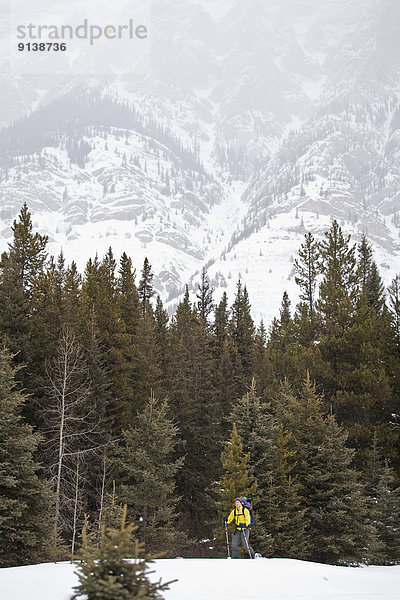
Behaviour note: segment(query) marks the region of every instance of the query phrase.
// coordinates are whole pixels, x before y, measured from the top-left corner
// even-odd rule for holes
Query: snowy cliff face
[[[50,237],[50,251],[57,254],[62,246],[67,258],[82,265],[96,250],[101,257],[111,245],[116,256],[126,250],[138,269],[147,255],[156,274],[156,287],[172,309],[187,282],[196,290],[197,274],[206,264],[218,297],[225,288],[232,301],[237,277],[247,282],[255,316],[269,322],[277,313],[282,294],[286,289],[295,302],[297,293],[291,263],[307,229],[319,237],[336,217],[356,243],[365,230],[372,244],[381,273],[387,284],[400,268],[400,6],[397,0],[220,0],[152,0],[152,68],[146,76],[133,76],[124,71],[125,57],[121,57],[121,68],[115,76],[85,78],[76,76],[73,56],[65,72],[56,76],[1,77],[0,146],[0,246],[4,249],[11,236],[10,225],[26,200],[36,226]],[[118,0],[119,13],[124,15],[126,1]]]

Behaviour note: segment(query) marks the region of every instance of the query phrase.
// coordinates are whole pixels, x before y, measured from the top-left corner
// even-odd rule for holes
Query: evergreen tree
[[[84,507],[91,516],[102,510],[102,499],[105,491],[107,471],[106,466],[113,448],[114,432],[112,405],[111,386],[106,363],[106,358],[100,346],[99,339],[94,319],[93,318],[91,334],[86,348],[82,348],[83,358],[87,368],[90,398],[90,404],[93,406],[98,424],[98,430],[95,436],[95,451],[86,453],[85,460],[85,491],[86,495]]]
[[[382,469],[379,475],[376,487],[376,497],[375,521],[379,539],[383,547],[384,564],[396,564],[400,562],[400,487],[395,488],[393,471],[389,467],[386,461],[385,469]]]
[[[384,447],[385,455],[395,457],[393,441],[394,432],[390,426],[391,416],[396,411],[396,404],[392,392],[385,359],[387,339],[387,327],[382,316],[378,315],[374,307],[368,305],[367,295],[362,295],[355,311],[352,324],[344,331],[337,343],[340,355],[336,357],[334,370],[338,378],[336,382],[337,389],[334,398],[337,420],[346,427],[349,434],[349,443],[356,450],[355,463],[358,468],[364,469],[366,453],[372,442],[374,432],[378,431],[380,445]]]
[[[149,303],[154,294],[154,289],[152,285],[153,275],[150,263],[146,256],[144,262],[138,289],[143,311],[145,310],[147,303]]]
[[[89,259],[86,264],[83,281],[84,283],[83,287],[85,292],[86,297],[85,300],[89,304],[91,308],[99,303],[100,293],[100,265],[97,253],[94,259]]]
[[[295,259],[294,265],[296,273],[295,281],[300,287],[301,291],[300,298],[307,304],[311,322],[314,320],[315,300],[316,279],[319,273],[319,246],[310,232],[306,234],[305,239],[298,252],[299,258]]]
[[[358,247],[359,258],[358,263],[360,286],[361,290],[364,294],[367,289],[370,272],[372,264],[372,249],[368,242],[365,234],[363,234],[361,241]]]
[[[295,337],[294,325],[290,311],[290,301],[286,291],[283,295],[280,310],[280,319],[274,319],[270,328],[270,332],[267,348],[267,355],[272,366],[276,381],[281,381],[288,377],[292,380],[297,380],[299,373],[299,360],[298,355],[302,350]]]
[[[132,260],[123,252],[120,263],[119,275],[117,281],[117,290],[119,301],[120,311],[121,317],[124,323],[126,333],[134,337],[136,335],[138,327],[140,311],[140,300],[138,291],[135,284],[135,272],[132,267]]]
[[[169,317],[168,313],[164,308],[160,297],[158,294],[156,302],[156,307],[154,312],[155,330],[155,339],[158,355],[158,361],[160,373],[160,377],[159,386],[163,394],[166,393],[167,388],[165,384],[168,372],[168,358],[169,336],[169,331],[168,327],[169,321]]]
[[[283,295],[281,304],[280,313],[280,324],[281,328],[287,328],[291,321],[290,304],[291,304],[287,292],[285,291]]]
[[[312,353],[312,348],[318,336],[317,332],[320,330],[320,322],[319,315],[315,310],[311,321],[308,304],[301,302],[296,306],[295,313],[293,319],[293,331],[295,343],[298,347],[309,351],[308,354]],[[310,368],[311,356],[307,356],[307,363]]]
[[[228,299],[225,291],[222,296],[221,300],[215,310],[215,314],[213,328],[215,337],[215,341],[217,350],[217,356],[221,358],[226,339],[229,334],[229,318]]]
[[[76,263],[73,261],[69,267],[67,267],[64,278],[63,297],[63,323],[71,326],[77,329],[78,325],[81,305],[81,292],[82,278],[78,271]]]
[[[144,400],[151,389],[158,393],[160,392],[161,383],[160,352],[157,342],[156,322],[152,308],[148,301],[145,309],[142,313],[139,321],[137,333],[133,350],[133,361],[134,373],[135,411],[142,410]]]
[[[265,503],[269,487],[270,475],[273,468],[273,456],[277,425],[270,412],[270,406],[261,400],[257,395],[255,382],[253,378],[250,390],[240,399],[234,403],[230,417],[230,422],[236,424],[238,434],[242,442],[244,451],[250,455],[249,466],[251,473],[257,474],[257,483],[258,495],[264,500],[259,505],[253,536],[256,541],[257,548],[264,555],[270,555],[272,542],[269,528],[267,536],[265,525]]]
[[[212,298],[213,290],[210,285],[209,279],[205,269],[202,269],[201,282],[198,286],[198,291],[196,295],[197,301],[197,311],[201,322],[205,330],[208,331],[210,328],[209,316],[213,309],[213,300]]]
[[[360,285],[360,293],[365,296],[368,306],[374,308],[377,314],[381,313],[384,303],[384,287],[377,268],[376,264],[373,260],[371,247],[368,243],[365,235],[364,234],[358,248],[359,255],[358,264],[358,273]]]
[[[0,565],[3,567],[42,562],[49,559],[52,527],[50,514],[52,499],[48,485],[38,478],[39,466],[33,459],[39,440],[38,435],[32,432],[32,428],[24,422],[21,413],[25,398],[15,388],[16,371],[12,366],[12,356],[2,347],[0,353],[0,539]]]
[[[267,333],[263,321],[261,321],[255,337],[253,362],[254,366],[254,375],[257,382],[257,386],[261,396],[267,397],[275,381],[272,365],[267,350]]]
[[[234,402],[240,397],[242,386],[241,362],[235,345],[231,337],[227,337],[224,343],[222,354],[219,360],[216,361],[216,374],[215,378],[216,396],[215,412],[222,425],[222,433],[228,433],[224,424],[228,425],[226,418],[230,413]]]
[[[392,564],[400,561],[400,545],[399,541],[400,521],[400,488],[396,488],[394,470],[389,467],[387,459],[383,459],[383,452],[378,443],[378,433],[375,429],[372,445],[367,455],[367,463],[364,476],[369,497],[370,511],[370,518],[376,526],[379,542],[375,559],[375,564]]]
[[[178,522],[177,505],[179,498],[176,491],[175,479],[184,462],[183,458],[174,459],[174,452],[177,441],[178,429],[168,415],[169,409],[166,401],[159,402],[152,393],[144,409],[137,415],[132,428],[123,431],[122,445],[117,452],[116,465],[120,484],[119,495],[122,501],[128,505],[129,512],[135,519],[140,521],[139,536],[149,552],[165,552],[170,555],[177,552],[182,546],[185,539],[177,527]]]
[[[243,392],[245,391],[246,385],[250,385],[253,372],[253,347],[255,330],[254,323],[251,316],[250,309],[250,304],[246,285],[242,290],[242,284],[240,279],[237,284],[237,290],[234,302],[231,311],[231,320],[230,325],[232,338],[236,346],[241,363],[243,376],[242,385]]]
[[[226,420],[226,416],[230,414],[232,403],[241,396],[242,391],[243,371],[240,357],[236,345],[233,340],[230,329],[230,312],[228,308],[228,298],[224,291],[220,302],[215,309],[211,341],[214,360],[216,399],[216,409],[219,410],[222,426],[223,434],[228,433],[224,424],[229,425]]]
[[[30,213],[25,202],[20,213],[18,222],[15,220],[12,227],[13,237],[13,241],[9,246],[8,256],[15,266],[23,285],[24,291],[30,301],[38,274],[43,272],[47,256],[46,245],[47,247],[48,237],[33,232],[33,226]]]
[[[354,451],[346,447],[347,433],[338,426],[332,414],[326,416],[322,398],[317,394],[308,377],[299,398],[289,396],[286,416],[287,428],[292,434],[297,463],[292,472],[298,479],[302,501],[301,508],[305,510],[304,519],[307,549],[303,558],[315,561],[336,564],[358,561],[364,562],[372,556],[376,549],[376,531],[368,522],[368,506],[365,490],[358,480],[357,474],[351,467]]]
[[[14,353],[18,353],[17,355],[18,362],[23,363],[27,361],[29,352],[28,347],[30,331],[29,310],[29,302],[24,290],[23,281],[19,273],[18,266],[5,251],[1,256],[0,269],[0,330],[8,345]]]
[[[250,457],[249,453],[244,454],[242,441],[237,431],[236,425],[234,422],[232,429],[230,440],[225,446],[221,454],[221,462],[224,473],[219,484],[220,491],[219,498],[217,505],[218,512],[221,516],[229,514],[232,508],[235,498],[243,496],[252,497],[255,506],[258,500],[255,496],[257,488],[257,482],[250,470],[249,465]]]
[[[400,357],[400,275],[396,275],[388,289],[389,297],[389,310],[390,310],[392,326],[397,347],[397,352]]]
[[[274,462],[270,472],[268,486],[264,484],[263,489],[258,488],[263,501],[259,509],[267,530],[273,539],[273,555],[277,557],[300,558],[304,555],[307,547],[304,519],[305,509],[301,507],[300,485],[293,473],[296,466],[296,450],[292,448],[292,433],[288,432],[281,423],[276,441],[273,454]]]
[[[18,376],[22,379],[25,389],[30,390],[29,365],[32,353],[30,348],[31,338],[31,327],[30,316],[33,311],[33,297],[39,276],[43,274],[47,256],[46,249],[48,238],[37,233],[33,233],[33,224],[26,204],[23,205],[18,220],[14,221],[12,228],[13,240],[9,245],[8,253],[3,253],[0,264],[0,329],[10,349],[16,356],[16,361],[21,365],[29,366],[19,371]]]
[[[79,584],[75,589],[73,600],[84,598],[88,600],[111,600],[158,599],[162,598],[161,592],[167,590],[172,582],[163,584],[159,581],[155,583],[150,582],[148,566],[153,560],[144,553],[144,546],[136,538],[136,527],[126,523],[127,510],[125,505],[121,521],[120,529],[111,528],[103,526],[101,532],[100,547],[93,546],[90,542],[86,523],[83,530],[83,551],[81,559],[77,565]]]
[[[241,398],[234,403],[229,419],[231,423],[234,423],[243,445],[245,451],[250,454],[251,458],[250,466],[253,472],[257,473],[258,489],[264,490],[268,486],[269,476],[273,466],[273,461],[274,443],[277,433],[277,425],[271,414],[269,405],[261,400],[257,394],[255,381],[253,378],[250,390]]]
[[[119,282],[115,274],[116,266],[111,247],[100,265],[97,258],[92,261],[88,261],[82,288],[82,298],[83,320],[85,332],[85,346],[91,337],[92,321],[94,317],[101,347],[106,356],[111,385],[111,393],[113,400],[112,412],[114,419],[116,434],[134,411],[134,394],[133,379],[134,375],[132,353],[132,336],[128,331],[121,314],[124,307],[120,305]]]
[[[207,512],[209,504],[207,491],[217,476],[217,464],[216,455],[219,449],[217,443],[219,414],[215,407],[215,392],[211,384],[213,360],[210,343],[199,320],[196,311],[190,306],[188,289],[186,289],[183,301],[179,304],[170,329],[168,393],[170,399],[171,411],[178,424],[181,442],[178,448],[178,456],[185,456],[185,468],[178,473],[177,480],[178,493],[182,498],[179,508],[183,519],[188,525],[190,535],[202,537],[210,533],[203,517]]]
[[[350,246],[350,236],[345,237],[338,223],[334,221],[330,230],[325,233],[325,238],[320,245],[320,268],[323,275],[317,307],[323,316],[325,329],[335,335],[339,335],[349,322],[353,313],[358,290],[357,286],[358,278],[356,267],[355,246]]]
[[[37,276],[35,287],[32,297],[32,311],[30,317],[30,333],[29,352],[30,356],[29,367],[29,391],[35,395],[30,404],[39,402],[43,396],[43,389],[45,385],[45,377],[43,365],[52,359],[56,352],[61,328],[68,325],[65,321],[67,315],[64,309],[64,289],[65,269],[63,255],[59,256],[57,264],[51,256],[46,271]],[[32,416],[31,422],[37,424]]]
[[[322,383],[324,391],[328,399],[332,402],[340,383],[342,373],[348,368],[346,363],[349,356],[343,349],[343,335],[352,326],[358,295],[358,275],[356,267],[355,246],[350,246],[350,236],[345,237],[340,226],[334,221],[330,230],[325,233],[325,239],[321,244],[321,269],[323,277],[320,287],[320,295],[316,305],[320,315],[322,331],[318,341],[318,348],[315,353],[319,355],[317,359],[318,367],[315,374],[318,380]]]

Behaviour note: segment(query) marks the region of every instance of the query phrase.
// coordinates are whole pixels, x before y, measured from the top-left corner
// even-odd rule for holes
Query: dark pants
[[[247,557],[250,549],[251,557],[254,558],[254,551],[249,544],[249,537],[250,531],[249,529],[239,530],[235,529],[234,533],[232,535],[232,558],[237,559],[235,558],[240,558],[240,552],[239,547],[241,543]],[[247,536],[245,541],[244,536]]]

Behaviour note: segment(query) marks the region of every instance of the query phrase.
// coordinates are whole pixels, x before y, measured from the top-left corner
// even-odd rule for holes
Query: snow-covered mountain
[[[319,237],[336,217],[356,243],[365,230],[373,246],[382,276],[388,284],[400,267],[400,4],[395,0],[306,0],[153,0],[151,25],[152,67],[146,75],[133,75],[122,55],[118,72],[89,78],[79,74],[83,56],[71,56],[62,73],[14,77],[2,69],[0,130],[0,246],[4,249],[10,238],[12,221],[26,200],[36,227],[49,235],[51,252],[58,253],[61,247],[69,260],[75,259],[81,267],[97,251],[101,257],[111,245],[116,256],[126,250],[139,270],[146,255],[154,268],[156,286],[172,311],[187,281],[194,290],[202,267],[206,265],[218,298],[225,288],[232,301],[238,276],[248,285],[254,316],[269,322],[277,313],[282,294],[286,289],[294,302],[297,294],[291,264],[307,229]],[[126,0],[118,0],[116,14],[127,15]],[[94,47],[89,61],[97,59]]]

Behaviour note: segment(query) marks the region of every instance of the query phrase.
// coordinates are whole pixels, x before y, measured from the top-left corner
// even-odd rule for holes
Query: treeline
[[[110,249],[104,258],[93,257],[81,275],[74,263],[66,265],[63,256],[48,258],[46,237],[34,232],[26,205],[13,225],[13,238],[0,263],[0,437],[0,565],[15,565],[68,556],[77,552],[85,513],[95,532],[103,522],[112,522],[124,502],[148,551],[187,556],[218,555],[224,551],[221,516],[227,512],[236,495],[254,494],[257,518],[252,545],[266,556],[283,556],[341,564],[363,562],[392,563],[400,560],[400,493],[399,430],[400,408],[400,276],[385,290],[366,238],[356,248],[335,221],[320,244],[307,234],[295,262],[296,280],[301,289],[300,302],[292,312],[289,297],[284,293],[280,313],[267,331],[262,323],[256,329],[246,288],[239,280],[231,306],[225,293],[217,304],[205,270],[193,304],[187,290],[172,319],[153,290],[151,266],[146,258],[139,274],[126,254],[117,262]]]

